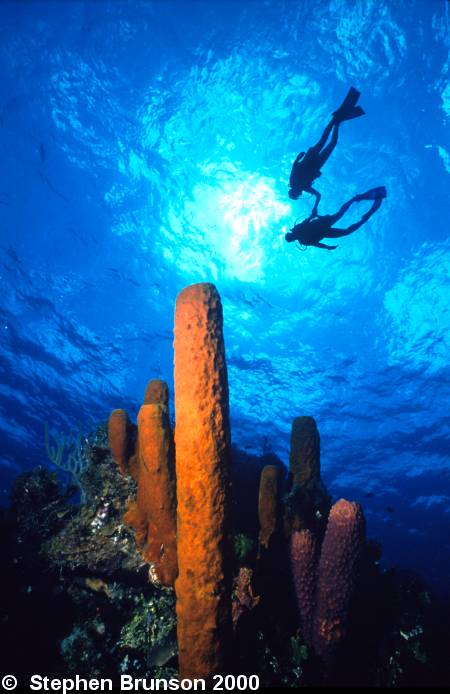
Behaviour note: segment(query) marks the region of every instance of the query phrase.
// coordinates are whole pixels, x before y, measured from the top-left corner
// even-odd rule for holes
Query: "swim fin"
[[[373,200],[382,199],[387,197],[387,192],[385,186],[381,186],[369,190],[366,193],[355,196],[355,199],[359,201],[364,200]]]
[[[341,105],[337,110],[333,112],[334,119],[339,123],[348,120],[364,115],[365,113],[361,107],[356,105],[361,93],[353,87],[351,87]]]

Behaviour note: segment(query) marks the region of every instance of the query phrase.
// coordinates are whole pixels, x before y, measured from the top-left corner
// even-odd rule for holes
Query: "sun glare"
[[[203,249],[204,267],[210,271],[212,259],[218,265],[218,273],[247,282],[257,282],[263,280],[265,260],[272,249],[274,241],[280,229],[280,220],[291,213],[290,206],[277,201],[274,180],[247,173],[245,177],[241,175],[238,182],[235,177],[214,185],[199,183],[194,187],[192,197],[185,201],[182,213],[188,225],[191,240]],[[192,267],[184,256],[176,261],[179,268],[188,272],[192,271]]]

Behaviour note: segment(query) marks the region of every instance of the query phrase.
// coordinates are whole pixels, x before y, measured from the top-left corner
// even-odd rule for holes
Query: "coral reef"
[[[137,550],[131,531],[121,522],[129,495],[136,491],[132,478],[123,476],[110,454],[106,425],[102,425],[95,434],[86,438],[89,442],[84,451],[83,472],[80,477],[85,499],[83,504],[70,503],[71,489],[62,491],[55,475],[40,467],[19,477],[12,492],[12,502],[8,512],[0,516],[7,570],[3,572],[2,584],[6,593],[0,597],[0,631],[4,656],[9,665],[24,678],[36,672],[44,671],[48,675],[71,673],[93,677],[132,670],[136,673],[175,674],[170,662],[176,654],[174,598],[148,583],[148,573]],[[143,643],[132,637],[143,620],[146,633]]]
[[[71,432],[66,436],[62,434],[51,434],[48,427],[48,423],[46,421],[44,425],[45,442],[46,452],[49,460],[57,467],[70,475],[74,485],[81,495],[82,502],[84,502],[83,492],[84,494],[83,486],[80,481],[80,477],[85,467],[85,461],[84,450],[88,442],[84,440],[80,433],[76,436]]]
[[[128,496],[136,491],[132,478],[122,476],[108,449],[106,427],[100,428],[86,453],[85,470],[80,480],[85,487],[85,505],[69,503],[69,493],[60,490],[56,476],[41,468],[20,476],[14,486],[10,508],[0,516],[4,552],[3,591],[0,597],[0,634],[5,662],[24,677],[40,670],[58,676],[70,674],[117,677],[123,672],[145,677],[168,677],[177,676],[174,594],[148,583],[148,567],[143,564],[130,531],[121,523]],[[379,569],[379,550],[371,543],[362,548],[360,574],[353,598],[348,603],[347,633],[334,664],[326,655],[326,683],[341,686],[395,686],[418,685],[445,686],[449,680],[448,651],[450,610],[435,600],[421,583],[409,575]],[[298,687],[324,684],[324,667],[305,646],[307,638],[302,617],[299,630],[294,604],[288,600],[289,577],[278,564],[274,567],[277,579],[271,592],[260,594],[261,565],[251,550],[258,533],[256,526],[252,536],[235,535],[235,562],[246,564],[236,569],[232,598],[234,625],[234,664],[239,672],[257,673],[262,686]],[[234,456],[255,479],[254,514],[257,519],[257,486],[260,466],[235,449]],[[311,531],[301,531],[290,538],[291,558],[298,556],[298,549]],[[331,563],[337,566],[334,550]],[[105,514],[105,504],[112,502]]]
[[[222,306],[217,290],[211,284],[198,284],[185,288],[177,298],[175,315],[174,366],[176,425],[175,433],[176,455],[178,556],[179,575],[175,583],[180,677],[209,677],[216,673],[226,673],[230,669],[231,627],[231,561],[230,434],[228,400],[228,386],[222,326]]]
[[[104,577],[114,576],[118,572],[134,575],[139,571],[143,572],[142,561],[136,551],[132,535],[122,521],[129,496],[134,494],[135,486],[131,477],[121,475],[119,468],[110,455],[106,429],[102,427],[97,434],[97,443],[88,451],[85,470],[80,479],[83,485],[86,503],[82,504],[77,513],[72,515],[59,532],[51,537],[45,547],[45,551],[51,566],[55,569],[100,574]]]
[[[42,467],[38,467],[33,471],[24,473],[18,476],[11,491],[11,507],[10,514],[14,520],[13,532],[17,545],[15,552],[18,564],[27,562],[27,554],[30,547],[35,546],[40,548],[46,542],[53,537],[69,522],[75,513],[75,508],[69,505],[70,487],[63,496],[60,492],[58,480],[55,474]]]
[[[0,595],[0,634],[5,662],[24,677],[40,670],[56,676],[67,673],[90,677],[116,677],[123,673],[144,677],[210,678],[215,672],[257,674],[262,687],[443,685],[450,680],[448,653],[450,610],[435,601],[414,577],[380,569],[378,546],[365,540],[364,518],[360,505],[342,499],[332,506],[320,476],[320,438],[312,417],[297,417],[292,425],[290,475],[286,482],[284,466],[265,441],[262,456],[252,456],[230,445],[227,378],[220,297],[211,284],[189,286],[178,296],[175,320],[175,449],[169,415],[169,391],[163,380],[149,381],[135,428],[124,410],[115,410],[95,433],[78,439],[75,469],[81,496],[74,499],[72,486],[62,491],[56,476],[41,468],[20,476],[13,487],[10,508],[0,513],[0,528],[4,541],[3,591]],[[48,457],[64,468],[68,450],[75,452],[62,436],[51,443],[47,432]]]
[[[164,665],[176,655],[177,649],[175,629],[176,625],[173,594],[161,594],[146,600],[142,594],[138,596],[131,620],[122,627],[119,644],[123,648],[129,652],[144,653],[147,667]]]

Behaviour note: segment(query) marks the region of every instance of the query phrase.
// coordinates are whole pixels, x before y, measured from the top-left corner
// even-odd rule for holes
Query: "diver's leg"
[[[336,125],[334,118],[328,123],[321,137],[317,143],[311,148],[318,153],[322,150],[326,143],[334,126]],[[337,140],[337,133],[336,135],[336,142]]]
[[[332,228],[327,231],[323,238],[338,238],[343,237],[349,235],[355,231],[354,225],[346,229],[336,228]],[[360,226],[364,222],[362,222],[357,224]]]
[[[326,238],[337,238],[348,235],[354,232],[358,229],[369,220],[372,215],[377,211],[381,205],[381,199],[376,199],[368,212],[363,215],[359,221],[351,225],[346,229],[330,229],[326,234]],[[347,205],[353,201],[345,204]]]
[[[346,212],[355,201],[356,203],[356,198],[352,198],[341,206],[341,208],[334,215],[330,215],[330,216],[332,220],[332,224],[336,223]]]
[[[363,215],[362,215],[361,219],[362,223],[363,223],[369,219],[380,207],[382,202],[382,198],[377,198],[373,203],[369,210]]]
[[[327,146],[319,153],[320,163],[320,168],[325,163],[335,148],[338,141],[338,130],[339,124],[335,123],[332,133],[331,139]]]

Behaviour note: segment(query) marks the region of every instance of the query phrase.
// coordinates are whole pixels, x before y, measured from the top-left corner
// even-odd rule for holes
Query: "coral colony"
[[[169,423],[167,386],[161,381],[150,381],[138,417],[136,436],[124,410],[114,410],[109,419],[109,441],[113,456],[122,474],[131,475],[137,484],[137,499],[131,502],[123,520],[134,528],[136,542],[143,559],[149,563],[150,580],[168,587],[175,586],[177,623],[178,658],[180,677],[209,679],[213,674],[233,672],[233,632],[244,614],[260,603],[260,596],[254,595],[252,585],[253,572],[260,575],[276,556],[275,547],[282,542],[289,553],[303,643],[314,650],[327,668],[332,662],[336,650],[345,637],[348,610],[364,540],[364,517],[359,504],[340,499],[331,509],[320,480],[320,440],[315,421],[308,416],[295,419],[292,426],[290,465],[291,487],[283,513],[280,501],[280,469],[275,465],[266,465],[261,472],[259,495],[259,551],[254,568],[240,567],[233,595],[231,452],[227,373],[222,325],[222,307],[218,292],[212,284],[196,284],[183,289],[177,300],[175,315],[174,370],[176,422],[174,436]]]
[[[422,585],[412,575],[380,570],[378,546],[365,540],[365,523],[361,505],[342,499],[333,504],[320,478],[320,437],[314,418],[300,415],[292,421],[288,476],[285,467],[267,443],[261,456],[249,455],[231,444],[228,383],[224,343],[221,299],[214,285],[204,283],[186,287],[178,296],[175,310],[174,353],[175,425],[170,418],[168,386],[161,379],[148,382],[135,426],[124,409],[116,409],[94,434],[81,438],[45,435],[49,459],[69,475],[72,483],[62,492],[55,474],[41,467],[19,476],[13,488],[10,507],[1,518],[1,529],[7,539],[0,627],[5,643],[5,656],[11,668],[31,678],[38,672],[72,678],[113,678],[129,691],[139,680],[141,689],[189,688],[196,679],[209,686],[219,676],[226,688],[254,689],[268,686],[355,685],[386,686],[448,681],[447,622]],[[80,503],[73,502],[73,491],[78,491]]]

